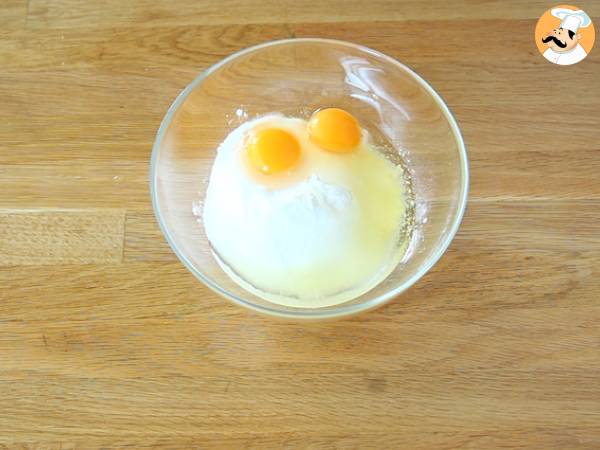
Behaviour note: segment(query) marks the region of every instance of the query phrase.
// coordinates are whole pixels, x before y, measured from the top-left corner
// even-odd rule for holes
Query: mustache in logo
[[[544,38],[542,38],[542,42],[545,43],[549,43],[547,42],[553,41],[557,46],[561,48],[565,48],[567,44],[562,42],[557,38],[554,36],[548,36]]]

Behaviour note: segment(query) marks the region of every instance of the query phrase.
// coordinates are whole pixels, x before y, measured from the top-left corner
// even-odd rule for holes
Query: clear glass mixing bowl
[[[366,47],[342,41],[309,38],[274,41],[243,50],[228,57],[199,75],[174,101],[160,125],[152,153],[150,180],[153,207],[162,231],[173,250],[189,270],[209,288],[238,304],[266,314],[304,319],[330,318],[350,315],[379,306],[396,297],[422,277],[444,253],[457,231],[466,206],[468,191],[468,164],[465,146],[458,125],[445,103],[429,84],[407,67],[392,58]],[[412,176],[414,229],[408,249],[402,261],[382,283],[354,300],[334,306],[319,308],[295,308],[278,305],[259,298],[240,287],[227,276],[213,256],[202,225],[192,211],[193,203],[201,207],[217,148],[229,132],[247,120],[272,112],[307,118],[316,109],[331,106],[344,108],[356,116],[361,124],[388,146],[389,157],[407,166]]]

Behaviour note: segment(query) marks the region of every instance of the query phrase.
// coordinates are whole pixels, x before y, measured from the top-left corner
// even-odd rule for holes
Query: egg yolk
[[[300,156],[300,146],[296,138],[290,133],[280,129],[270,128],[252,132],[246,146],[247,155],[250,162],[254,167],[264,174],[268,175],[278,173],[291,168],[298,160]]]
[[[311,139],[314,143],[323,148],[330,151],[340,153],[346,153],[351,151],[359,144],[361,137],[361,131],[357,120],[349,113],[343,109],[335,108],[327,108],[315,112],[311,117],[308,123],[308,132]]]

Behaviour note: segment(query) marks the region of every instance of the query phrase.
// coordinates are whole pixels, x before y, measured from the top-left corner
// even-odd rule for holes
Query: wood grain
[[[551,5],[540,1],[392,1],[324,0],[319,2],[277,1],[149,1],[6,0],[0,3],[0,449],[200,448],[423,449],[600,449],[600,299],[600,53],[596,47],[584,62],[572,67],[551,66],[537,52],[532,38],[537,17]],[[228,304],[200,284],[180,263],[164,241],[152,214],[148,189],[148,163],[155,132],[170,102],[198,73],[234,51],[266,40],[315,35],[358,42],[385,52],[414,68],[442,94],[458,119],[469,149],[472,179],[470,202],[461,230],[443,259],[416,285],[387,307],[346,321],[305,325],[267,320]],[[600,23],[600,3],[583,1],[577,4]]]
[[[94,27],[152,27],[158,24],[182,25],[260,23],[338,22],[395,20],[399,21],[436,19],[442,17],[449,20],[464,19],[537,19],[548,7],[548,3],[540,0],[532,1],[523,0],[510,2],[495,0],[488,2],[460,2],[456,4],[442,0],[433,0],[425,7],[417,0],[372,0],[367,8],[364,0],[331,0],[315,2],[300,2],[292,0],[251,0],[243,2],[228,0],[216,4],[208,0],[184,2],[184,8],[174,8],[169,0],[136,0],[125,4],[117,0],[108,0],[105,8],[99,8],[91,3],[82,3],[75,0],[29,0],[29,19],[33,26],[43,26],[49,28]],[[598,12],[593,8],[586,8],[591,14]]]
[[[122,259],[124,235],[124,211],[109,209],[66,210],[54,209],[35,209],[30,211],[24,210],[0,210],[0,266],[26,266],[103,263],[119,263]]]

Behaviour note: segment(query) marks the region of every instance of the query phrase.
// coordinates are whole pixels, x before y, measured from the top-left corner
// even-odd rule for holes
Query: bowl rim
[[[152,207],[161,231],[172,250],[188,270],[214,292],[236,304],[267,315],[285,318],[311,320],[338,318],[354,315],[386,304],[412,286],[421,278],[437,263],[448,248],[459,228],[465,213],[469,190],[469,165],[466,147],[462,133],[453,114],[439,93],[421,76],[403,63],[383,53],[365,46],[342,40],[312,37],[306,38],[290,38],[267,41],[235,52],[209,67],[194,78],[178,95],[168,109],[159,126],[152,149],[149,178]],[[382,59],[405,71],[431,95],[443,113],[450,126],[458,146],[461,163],[462,180],[457,211],[449,231],[441,244],[417,271],[401,285],[365,302],[359,304],[334,306],[330,309],[294,310],[282,310],[255,304],[225,290],[196,268],[188,258],[180,252],[160,214],[157,193],[157,161],[164,135],[176,112],[194,88],[213,72],[237,58],[264,48],[295,43],[318,43],[339,45],[353,48]]]

